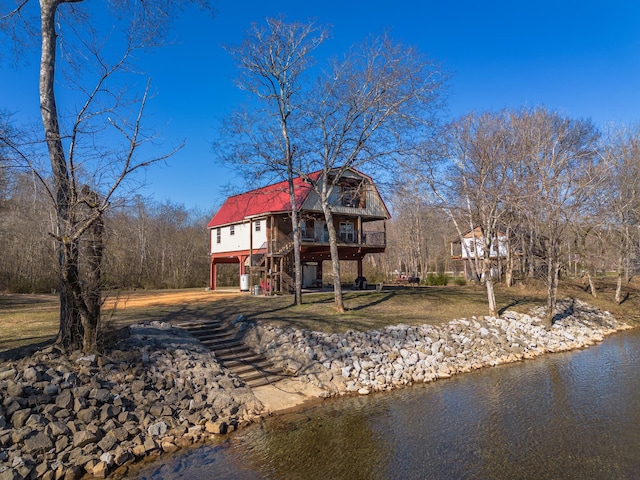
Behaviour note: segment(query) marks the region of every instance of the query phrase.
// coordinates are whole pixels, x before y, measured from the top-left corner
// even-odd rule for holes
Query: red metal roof
[[[227,198],[222,206],[208,224],[206,228],[213,228],[224,225],[240,222],[247,218],[268,213],[291,212],[291,204],[287,181],[283,181],[278,183]],[[294,190],[296,194],[296,204],[300,207],[313,187],[299,177],[294,179]],[[319,178],[321,171],[317,171],[308,176],[314,180]]]

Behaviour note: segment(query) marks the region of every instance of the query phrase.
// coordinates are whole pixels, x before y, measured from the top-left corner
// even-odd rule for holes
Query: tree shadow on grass
[[[397,295],[396,292],[389,292],[374,300],[348,309],[350,311],[357,311],[379,305],[394,298]]]
[[[56,337],[37,336],[39,337],[30,337],[21,339],[25,341],[32,341],[33,343],[28,344],[2,351],[0,351],[0,362],[11,361],[15,361],[31,355],[39,350],[55,343]]]

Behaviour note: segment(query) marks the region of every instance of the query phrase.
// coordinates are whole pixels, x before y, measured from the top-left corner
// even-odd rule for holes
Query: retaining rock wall
[[[399,325],[367,332],[349,331],[343,334],[333,334],[252,324],[246,340],[276,364],[325,389],[328,395],[337,395],[349,392],[369,393],[373,391],[382,391],[416,383],[423,383],[484,367],[522,360],[550,352],[557,352],[586,347],[600,341],[608,334],[631,327],[615,318],[608,312],[602,312],[576,300],[564,300],[558,304],[558,319],[549,331],[541,325],[542,321],[535,315],[544,316],[544,309],[538,309],[530,315],[507,311],[501,318],[489,317],[454,320],[441,326],[424,325],[416,326]]]

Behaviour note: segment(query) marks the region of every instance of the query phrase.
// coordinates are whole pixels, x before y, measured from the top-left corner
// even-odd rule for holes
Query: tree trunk
[[[489,309],[489,315],[494,317],[497,316],[497,307],[496,303],[495,296],[493,281],[490,269],[488,273],[485,277],[485,282],[487,294]]]
[[[300,237],[300,233],[298,213],[298,207],[296,200],[293,179],[293,172],[289,166],[288,177],[288,184],[291,206],[291,213],[293,240],[294,244],[293,248],[294,252],[294,292],[295,290],[294,301],[295,305],[302,305],[302,270],[301,266]]]
[[[75,348],[79,346],[81,337],[76,336],[81,330],[80,317],[71,286],[68,282],[68,278],[77,278],[78,264],[77,245],[70,235],[72,222],[70,210],[71,192],[66,160],[61,139],[54,88],[56,56],[56,26],[55,22],[56,12],[59,2],[52,0],[41,0],[41,27],[42,43],[39,86],[40,108],[55,188],[55,193],[57,224],[58,253],[60,272],[60,317],[58,341],[64,348]]]
[[[333,275],[334,295],[334,308],[339,313],[345,313],[344,305],[342,293],[339,255],[337,243],[337,237],[332,212],[327,200],[323,200],[322,205],[329,236],[330,251]]]
[[[93,352],[97,349],[98,335],[98,331],[101,315],[101,269],[104,247],[104,224],[101,214],[96,221],[91,225],[85,247],[84,255],[87,260],[87,271],[85,276],[84,289],[84,298],[87,308],[87,314],[83,319],[83,350],[87,353]],[[97,198],[97,195],[93,194]]]
[[[532,230],[529,237],[528,244],[528,250],[527,254],[528,262],[528,278],[535,279],[536,268],[534,251],[535,253],[535,246],[534,233],[538,234]]]
[[[593,277],[590,272],[590,271],[587,270],[587,276],[591,295],[595,298],[597,298],[597,293]]]
[[[617,282],[615,294],[615,299],[616,303],[621,304],[623,299],[622,294],[622,289],[624,270],[624,261],[623,256],[624,255],[620,254],[618,259],[617,278]]]
[[[559,262],[556,255],[554,254],[549,260],[547,275],[547,311],[545,320],[545,324],[548,328],[552,326],[556,308],[557,300],[557,294],[559,270]]]
[[[511,241],[512,236],[509,227],[507,230],[505,242],[506,250],[506,254],[505,279],[505,283],[507,287],[512,287],[513,285],[514,256]]]
[[[82,324],[71,286],[66,278],[77,276],[77,259],[68,259],[64,251],[68,249],[60,242],[57,247],[59,251],[60,287],[60,305],[59,328],[57,339],[57,343],[64,348],[70,350],[74,350],[79,349],[82,345],[81,341],[83,334]],[[70,254],[78,250],[72,246],[68,250]]]
[[[497,310],[492,273],[491,268],[492,262],[490,256],[491,241],[484,243],[484,256],[482,264],[482,274],[486,287],[489,310],[489,316],[497,316]]]

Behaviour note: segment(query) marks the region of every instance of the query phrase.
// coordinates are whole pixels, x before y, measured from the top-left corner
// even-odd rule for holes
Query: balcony
[[[348,232],[337,232],[338,242],[340,244],[356,245],[378,247],[386,247],[386,235],[384,231],[364,232],[362,235],[361,242],[358,243],[358,231],[350,231]],[[329,244],[328,231],[316,236],[313,231],[302,231],[301,242],[304,244]]]

